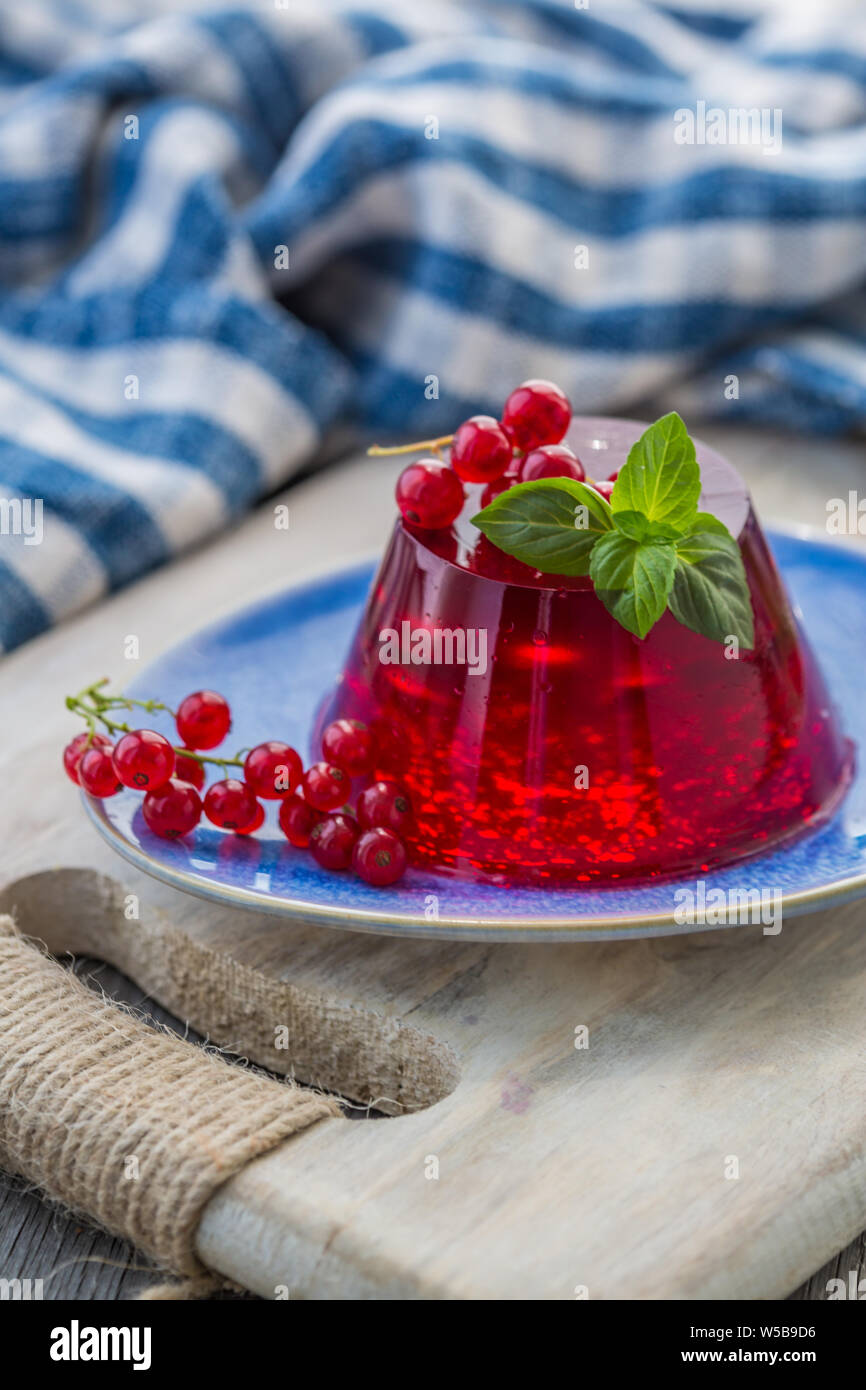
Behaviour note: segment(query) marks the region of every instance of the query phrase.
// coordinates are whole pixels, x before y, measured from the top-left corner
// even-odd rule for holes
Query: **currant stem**
[[[426,450],[436,453],[453,442],[454,435],[452,434],[430,440],[414,442],[410,444],[395,446],[386,446],[372,445],[367,450],[367,456],[387,456],[398,455]]]
[[[101,680],[85,687],[74,696],[67,696],[65,702],[68,709],[73,710],[89,695],[94,702],[103,700],[105,697],[100,696],[98,692],[100,688],[108,683],[108,678],[102,678]]]
[[[218,758],[183,747],[173,745],[173,750],[177,755],[192,759],[200,763],[211,763],[224,767],[236,767],[243,768],[244,760],[239,756],[232,758]]]
[[[169,714],[174,718],[176,714],[169,706],[159,700],[139,700],[129,697],[97,697],[101,708],[140,708],[148,712],[163,711]]]

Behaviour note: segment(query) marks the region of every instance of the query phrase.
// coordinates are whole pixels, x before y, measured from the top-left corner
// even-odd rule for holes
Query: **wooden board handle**
[[[166,1031],[150,1026],[89,988],[20,933],[9,915],[0,918],[0,1157],[4,1166],[42,1188],[51,1197],[131,1241],[163,1267],[191,1276],[204,1273],[195,1251],[195,1238],[202,1212],[216,1191],[245,1165],[319,1119],[340,1115],[335,1100],[231,1063]]]

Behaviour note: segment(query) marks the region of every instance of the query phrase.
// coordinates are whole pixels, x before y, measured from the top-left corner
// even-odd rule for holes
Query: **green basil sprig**
[[[717,642],[734,636],[745,649],[754,646],[754,621],[744,566],[737,542],[718,518],[698,511],[701,481],[694,445],[680,416],[673,411],[652,424],[634,444],[616,480],[609,503],[589,486],[570,478],[551,478],[515,485],[501,494],[472,520],[495,546],[544,574],[576,576],[589,575],[600,599],[621,625],[642,639],[668,608],[680,623]]]

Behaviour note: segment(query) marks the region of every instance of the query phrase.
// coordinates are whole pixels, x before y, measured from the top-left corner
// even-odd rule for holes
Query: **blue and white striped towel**
[[[866,16],[861,0],[763,12],[758,0],[673,0],[667,5],[621,0],[354,0],[269,0],[229,6],[156,1],[123,0],[0,0],[0,648],[10,648],[206,535],[293,475],[333,424],[422,435],[445,431],[472,409],[497,409],[510,385],[530,374],[558,379],[581,411],[624,410],[650,396],[681,409],[834,432],[866,424]],[[739,143],[678,143],[676,113],[708,108],[782,111],[782,149]],[[44,503],[42,544],[36,535],[36,499]]]

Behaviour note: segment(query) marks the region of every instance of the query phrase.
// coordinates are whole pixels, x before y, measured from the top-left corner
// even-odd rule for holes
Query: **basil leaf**
[[[665,611],[677,564],[677,556],[673,545],[666,542],[639,542],[615,529],[598,540],[591,554],[590,573],[597,595],[614,618],[629,631],[642,639]]]
[[[702,532],[710,532],[722,534],[730,537],[730,533],[726,525],[718,518],[710,513],[698,512],[695,517],[693,525],[689,529],[689,535],[683,538],[687,540],[692,535]]]
[[[701,488],[700,472],[694,445],[680,416],[672,411],[650,426],[632,447],[614,485],[610,503],[614,512],[639,512],[651,521],[667,523],[683,535],[693,529]]]
[[[589,555],[598,538],[612,529],[611,509],[607,501],[591,488],[572,478],[548,478],[515,485],[503,492],[473,518],[472,522],[501,550],[542,573],[576,576],[589,574]]]
[[[640,541],[659,540],[663,541],[678,540],[682,533],[678,529],[664,522],[653,521],[639,512],[622,510],[612,514],[615,528],[633,539]]]
[[[716,524],[711,530],[702,516],[700,529],[676,543],[676,570],[669,600],[671,611],[679,622],[712,640],[724,642],[733,635],[746,650],[754,647],[754,622],[750,595],[741,553],[737,542],[716,518],[709,518]]]

